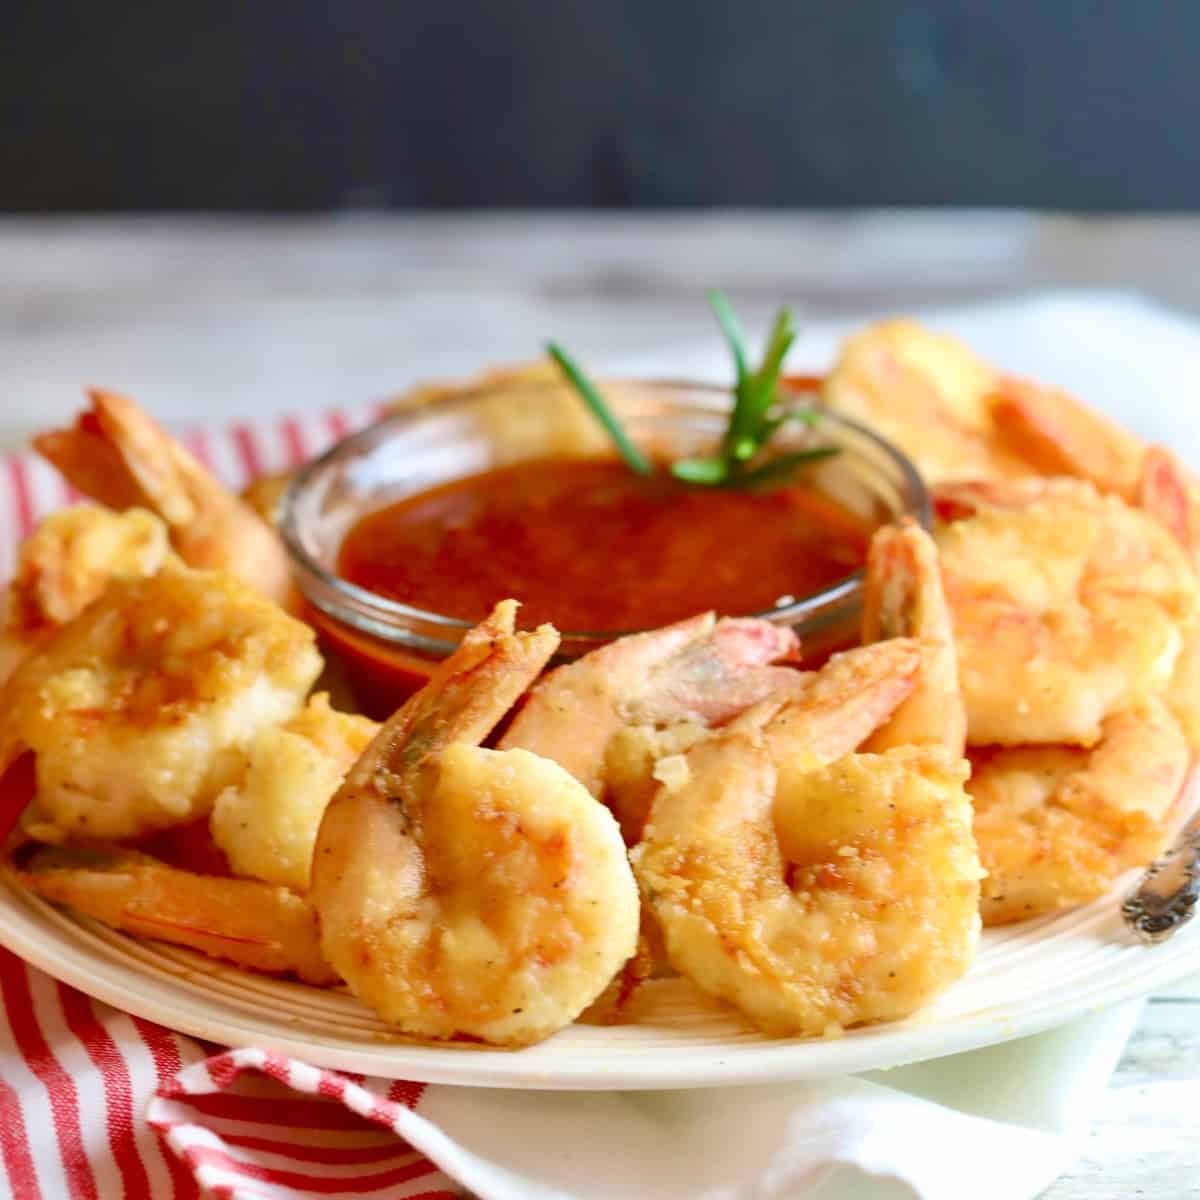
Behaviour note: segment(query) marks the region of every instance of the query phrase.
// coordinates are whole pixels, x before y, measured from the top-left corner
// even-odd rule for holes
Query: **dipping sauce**
[[[800,598],[839,580],[863,565],[872,527],[805,482],[803,472],[789,485],[771,490],[747,491],[688,486],[663,473],[644,479],[617,460],[532,460],[454,480],[364,516],[348,533],[338,555],[337,573],[349,582],[408,605],[472,622],[481,620],[500,597],[520,599],[522,626],[551,621],[561,630],[603,632],[657,627],[710,609],[726,615],[744,615],[775,608],[785,597]]]

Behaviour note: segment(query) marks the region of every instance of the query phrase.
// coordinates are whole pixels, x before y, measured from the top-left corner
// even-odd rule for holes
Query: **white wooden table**
[[[1135,290],[1200,315],[1200,218],[1071,219],[1009,214],[734,214],[688,216],[543,214],[245,219],[0,220],[0,444],[14,444],[30,431],[75,412],[81,382],[104,382],[143,397],[168,419],[189,422],[313,406],[386,394],[417,378],[468,371],[484,363],[532,356],[550,333],[594,359],[628,355],[694,340],[705,287],[727,288],[748,323],[761,323],[783,300],[822,316],[867,310],[892,311],[1053,287],[1087,286]],[[1046,1193],[1047,1200],[1200,1197],[1200,982],[1199,978],[1154,998],[1107,1092],[1097,1099],[1095,1128],[1086,1156]]]

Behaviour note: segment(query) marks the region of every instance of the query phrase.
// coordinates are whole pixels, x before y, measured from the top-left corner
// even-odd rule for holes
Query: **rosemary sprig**
[[[730,347],[735,369],[734,404],[716,456],[672,461],[668,469],[675,478],[692,485],[715,487],[760,487],[779,482],[804,465],[837,454],[836,447],[819,447],[787,453],[755,464],[756,459],[779,428],[790,419],[812,424],[815,414],[801,410],[776,411],[776,390],[787,354],[796,338],[791,310],[784,308],[777,314],[758,369],[750,371],[743,332],[727,298],[719,291],[710,291],[708,300]],[[548,345],[548,352],[609,434],[629,468],[642,475],[650,475],[654,469],[629,439],[598,391],[564,350],[553,342]]]
[[[608,433],[630,470],[642,476],[653,475],[653,468],[650,462],[630,440],[617,419],[597,390],[570,356],[555,341],[547,344],[547,351]]]

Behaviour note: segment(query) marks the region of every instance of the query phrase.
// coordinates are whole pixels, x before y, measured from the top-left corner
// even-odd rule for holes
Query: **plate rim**
[[[36,905],[48,907],[80,930],[87,929],[73,916],[28,893],[7,869],[0,879],[0,942],[35,967],[109,1005],[187,1035],[230,1047],[253,1046],[292,1057],[319,1067],[431,1084],[547,1091],[590,1091],[687,1089],[793,1082],[895,1067],[969,1051],[1043,1032],[1083,1015],[1143,995],[1200,969],[1200,924],[1161,946],[1137,946],[1139,969],[1102,973],[1082,987],[1028,1009],[980,1010],[942,1021],[917,1014],[911,1023],[868,1027],[863,1036],[769,1040],[694,1049],[691,1061],[681,1063],[677,1054],[660,1064],[657,1051],[634,1047],[613,1066],[596,1065],[594,1058],[564,1064],[554,1059],[553,1038],[537,1046],[515,1049],[444,1046],[415,1042],[352,1042],[288,1033],[287,1026],[250,1016],[223,999],[201,997],[188,990],[181,975],[155,975],[152,993],[138,991],[137,980],[145,981],[135,963],[120,959],[104,962],[102,976],[89,973],[96,952],[58,937],[49,938],[35,920]],[[1100,916],[1119,921],[1118,905],[1126,887],[1117,886],[1100,901]],[[118,937],[146,945],[152,941],[117,932]]]

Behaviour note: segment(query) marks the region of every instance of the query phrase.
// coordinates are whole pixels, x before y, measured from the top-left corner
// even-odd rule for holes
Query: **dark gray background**
[[[166,4],[135,0],[67,4],[0,0],[0,208],[12,210],[192,209],[313,210],[353,207],[787,205],[1027,205],[1090,210],[1200,208],[1197,114],[1200,91],[1200,4],[1185,0],[967,0],[920,4],[870,0],[810,4],[763,0],[488,0],[470,3],[363,0]]]

